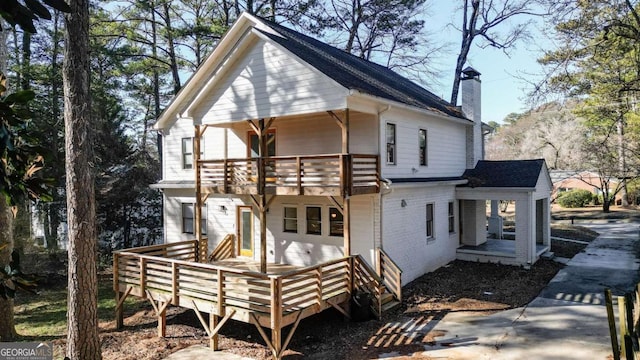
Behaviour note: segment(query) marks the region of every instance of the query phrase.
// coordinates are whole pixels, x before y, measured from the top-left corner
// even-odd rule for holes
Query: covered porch
[[[529,267],[537,261],[539,257],[550,249],[550,204],[551,182],[543,160],[524,160],[520,161],[479,161],[475,169],[465,171],[465,176],[469,181],[468,185],[456,188],[456,196],[460,203],[460,218],[461,224],[460,245],[456,252],[456,259],[471,261],[491,262]],[[514,204],[515,216],[513,216],[515,231],[506,232],[503,218],[499,210],[500,201]],[[491,204],[488,215],[487,204]]]

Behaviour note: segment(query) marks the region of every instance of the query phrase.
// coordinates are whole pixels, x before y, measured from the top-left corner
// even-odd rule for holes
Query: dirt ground
[[[370,359],[392,352],[410,357],[412,353],[421,350],[425,344],[434,343],[436,334],[432,332],[416,336],[410,330],[417,327],[430,327],[450,312],[468,312],[474,315],[492,313],[506,309],[523,306],[533,299],[563,265],[551,260],[541,259],[530,269],[492,264],[455,261],[431,273],[424,275],[403,288],[403,304],[380,319],[375,319],[364,322],[352,322],[345,319],[338,311],[330,310],[303,320],[294,335],[285,355],[285,359]],[[103,356],[104,360],[138,360],[163,359],[175,351],[197,344],[208,346],[206,334],[193,311],[169,307],[168,312],[167,338],[157,337],[156,319],[151,305],[147,304],[140,309],[125,309],[125,328],[120,331],[114,330],[114,321],[104,321],[100,323]],[[260,360],[272,358],[255,326],[239,322],[231,321],[220,330],[220,348],[224,351]],[[585,229],[568,228],[564,230],[556,228],[552,235],[589,241],[596,236]],[[585,245],[554,241],[552,251],[561,252],[562,256],[570,257],[583,249]],[[57,357],[62,358],[65,344],[65,338],[53,339]],[[51,282],[48,286],[64,288],[66,282]],[[100,281],[111,282],[110,274],[104,273]],[[285,328],[285,337],[290,328]]]
[[[435,341],[433,332],[413,338],[408,330],[413,327],[430,327],[450,312],[468,311],[474,314],[487,314],[506,309],[524,305],[534,298],[562,266],[554,261],[542,259],[528,270],[517,267],[456,261],[416,280],[404,288],[402,306],[387,314],[380,320],[375,319],[364,322],[352,322],[345,319],[338,311],[329,310],[302,321],[294,336],[286,353],[285,359],[366,359],[377,358],[379,354],[394,352],[401,354],[410,354]],[[167,338],[157,337],[156,318],[149,304],[142,310],[134,312],[125,310],[125,328],[120,331],[114,330],[114,321],[100,323],[103,356],[104,360],[140,360],[163,359],[171,353],[196,344],[208,346],[205,332],[193,311],[177,308],[168,308]],[[255,327],[241,322],[231,321],[221,329],[220,346],[224,351],[256,359],[270,359],[270,353]],[[56,355],[62,357],[65,339],[54,339]],[[106,275],[101,281],[111,281]]]

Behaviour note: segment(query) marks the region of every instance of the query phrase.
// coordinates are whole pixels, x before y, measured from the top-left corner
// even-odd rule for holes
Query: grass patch
[[[41,288],[38,295],[19,293],[15,300],[15,320],[17,333],[24,337],[28,337],[32,340],[50,340],[66,336],[67,318],[67,297],[66,278],[63,283],[59,283]],[[115,295],[112,288],[112,280],[110,275],[100,275],[98,281],[98,317],[101,322],[113,321],[115,317]],[[125,301],[125,308],[127,312],[140,310],[146,307],[147,303],[139,298],[129,297]]]

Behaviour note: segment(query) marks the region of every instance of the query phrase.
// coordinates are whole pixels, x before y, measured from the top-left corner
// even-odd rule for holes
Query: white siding
[[[246,204],[243,200],[238,198],[216,197],[211,197],[206,201],[207,209],[207,235],[210,253],[219,242],[228,234],[236,234],[236,206]],[[194,190],[187,190],[165,189],[165,201],[164,205],[165,221],[164,227],[165,233],[165,242],[169,243],[187,240],[191,240],[196,238],[196,234],[187,234],[182,232],[182,203],[195,203]],[[227,210],[222,210],[222,206]]]
[[[193,180],[195,175],[194,170],[192,169],[183,169],[182,160],[182,138],[190,137],[194,137],[194,127],[193,122],[189,119],[178,119],[172,126],[169,132],[163,135],[163,180]]]
[[[305,155],[341,153],[341,130],[335,120],[328,115],[293,118],[281,118],[274,121],[270,129],[276,129],[276,154],[280,156],[287,155]],[[204,134],[204,159],[224,159],[226,143],[228,158],[245,158],[247,154],[247,148],[248,134],[251,129],[248,124],[241,122],[228,129],[209,127]],[[350,118],[350,148],[352,153],[377,154],[377,123],[374,116],[360,113],[355,113]],[[192,124],[187,130],[177,127],[175,132],[172,127],[170,135],[165,138],[165,143],[170,150],[164,151],[169,161],[165,163],[167,173],[175,176],[164,179],[193,179],[194,175],[190,170],[182,170],[181,157],[181,138],[191,136],[193,129]]]
[[[455,198],[455,186],[424,187],[403,188],[395,187],[393,192],[382,197],[382,244],[384,249],[403,271],[402,279],[403,285],[454,260],[459,242],[457,232],[449,234],[448,223],[448,203],[454,200],[456,219],[456,232],[458,219],[457,202]],[[426,236],[426,206],[429,202],[434,204],[434,239],[427,241]],[[406,207],[401,207],[402,200],[406,201]]]
[[[391,110],[382,114],[380,118],[381,164],[381,170],[383,178],[434,177],[460,176],[466,168],[466,130],[464,125],[455,122],[392,108]],[[386,165],[386,123],[392,123],[396,125],[396,165]],[[418,139],[419,129],[427,129],[427,142],[428,166],[419,166],[419,144]]]
[[[285,263],[300,266],[308,266],[338,258],[343,257],[343,237],[329,236],[329,207],[334,206],[324,197],[279,197],[271,207],[267,217],[267,226],[269,230],[268,239],[268,247],[273,260],[278,263]],[[306,206],[321,206],[322,230],[322,235],[306,235]],[[282,231],[284,206],[296,207],[298,211],[298,233],[286,233]]]
[[[251,47],[227,66],[234,66],[230,69],[224,69],[225,73],[214,85],[214,89],[203,97],[202,103],[196,105],[193,111],[193,118],[201,119],[203,124],[210,124],[233,121],[315,112],[334,109],[345,108],[348,91],[308,65],[304,64],[291,54],[264,40],[257,39]]]

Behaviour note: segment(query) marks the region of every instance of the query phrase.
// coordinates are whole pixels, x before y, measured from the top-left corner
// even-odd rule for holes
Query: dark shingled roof
[[[480,160],[474,169],[469,169],[464,172],[463,177],[469,181],[466,187],[503,187],[526,188],[535,188],[544,162],[543,158],[533,160],[516,160],[496,161]]]
[[[390,178],[389,180],[393,183],[426,183],[435,182],[456,181],[465,180],[462,176],[458,176],[456,177],[445,177],[411,178]]]
[[[360,92],[455,117],[467,119],[460,109],[404,77],[385,67],[363,59],[288,28],[265,19],[259,19],[278,33],[283,37],[258,30],[262,33],[329,77],[348,89],[356,90]]]

